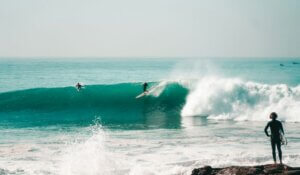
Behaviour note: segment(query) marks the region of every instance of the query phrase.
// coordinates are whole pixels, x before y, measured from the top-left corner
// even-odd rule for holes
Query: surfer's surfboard
[[[283,133],[280,132],[280,137],[281,145],[287,145],[288,142],[286,137],[285,137]]]
[[[135,97],[137,98],[140,98],[148,94],[150,92],[144,92],[139,95]]]
[[[152,93],[158,86],[153,86],[155,87],[152,87],[148,90],[147,91],[142,93],[137,96],[136,97],[136,98],[140,98],[144,96],[146,96]]]

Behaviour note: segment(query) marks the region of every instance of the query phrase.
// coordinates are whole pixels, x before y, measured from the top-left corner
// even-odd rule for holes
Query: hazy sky
[[[149,57],[203,57],[207,56],[216,57],[241,57],[278,57],[285,56],[289,57],[300,56],[300,0],[0,0],[0,57],[15,56],[27,57],[34,56],[59,57],[84,56],[103,57],[109,56],[116,57],[137,57],[142,56]]]

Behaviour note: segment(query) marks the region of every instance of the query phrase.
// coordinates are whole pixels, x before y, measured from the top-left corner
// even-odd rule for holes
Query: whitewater
[[[0,145],[0,174],[131,174],[190,174],[193,168],[205,165],[220,167],[230,165],[248,165],[272,163],[271,148],[268,138],[264,135],[263,130],[268,120],[268,115],[274,111],[278,113],[279,119],[283,122],[289,144],[283,148],[283,162],[291,166],[299,166],[300,154],[299,124],[300,120],[300,60],[283,58],[229,59],[193,59],[183,61],[179,59],[124,59],[115,60],[103,59],[72,60],[64,59],[53,60],[49,59],[4,59],[0,61]],[[143,82],[149,82],[149,87],[157,87],[154,92],[144,98],[134,98],[141,93]],[[73,86],[79,81],[86,85],[79,93]]]

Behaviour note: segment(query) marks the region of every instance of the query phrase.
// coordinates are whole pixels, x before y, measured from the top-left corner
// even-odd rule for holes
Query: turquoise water
[[[23,59],[3,58],[0,62],[0,174],[145,174],[189,174],[193,167],[205,165],[223,166],[241,164],[248,165],[272,162],[269,142],[262,132],[270,112],[276,111],[284,124],[289,142],[283,149],[284,162],[294,166],[299,166],[300,154],[299,124],[300,118],[300,59],[263,58],[219,59],[137,59],[110,59],[106,58],[98,59],[87,58],[65,59]],[[150,95],[139,99],[134,98],[142,92],[142,83],[147,81],[155,89]],[[74,86],[78,81],[86,85],[81,91],[77,91]]]
[[[216,59],[204,59],[196,61],[193,59],[139,59],[88,59],[84,58],[70,59],[14,59],[2,58],[0,65],[0,71],[1,83],[0,92],[5,92],[9,91],[45,87],[60,87],[73,86],[76,82],[81,81],[86,84],[92,85],[125,83],[132,82],[159,81],[165,79],[180,77],[184,79],[206,75],[218,75],[224,77],[237,77],[262,83],[277,84],[282,83],[295,86],[299,84],[300,78],[299,71],[299,59],[258,59],[260,58],[252,59]],[[190,77],[182,77],[188,73]],[[285,66],[280,66],[281,63]]]

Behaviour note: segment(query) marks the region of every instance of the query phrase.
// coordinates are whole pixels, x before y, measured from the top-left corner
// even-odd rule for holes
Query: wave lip
[[[208,116],[208,119],[226,120],[229,119],[239,121],[245,121],[249,120],[256,121],[263,121],[267,120],[270,113],[274,111],[278,113],[280,120],[292,122],[300,122],[300,108],[299,110],[300,102],[300,86],[290,87],[284,84],[270,85],[252,82],[246,82],[239,79],[229,79],[214,77],[206,77],[199,80],[195,88],[191,90],[191,91],[187,97],[186,102],[181,112],[181,116],[190,116],[203,115]]]

